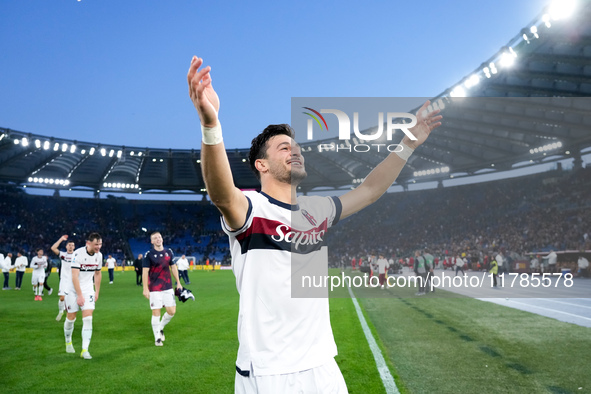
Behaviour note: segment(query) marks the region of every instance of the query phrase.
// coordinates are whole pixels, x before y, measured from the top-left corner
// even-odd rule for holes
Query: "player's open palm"
[[[408,130],[418,139],[414,141],[407,136],[404,137],[403,142],[412,149],[414,149],[426,141],[432,130],[440,126],[442,117],[439,113],[439,109],[428,113],[427,107],[431,104],[428,99],[417,112],[417,124]]]
[[[220,106],[219,98],[212,85],[212,81],[210,72],[211,68],[210,65],[199,70],[203,63],[203,59],[193,56],[188,74],[189,93],[194,105],[198,112],[202,125],[206,127],[214,127],[217,123],[217,118]]]

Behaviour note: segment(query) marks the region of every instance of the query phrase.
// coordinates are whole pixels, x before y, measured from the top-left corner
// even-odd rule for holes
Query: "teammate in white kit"
[[[394,182],[413,150],[425,141],[431,131],[440,125],[438,111],[424,114],[429,102],[425,103],[418,113],[417,125],[410,130],[417,140],[412,140],[407,136],[403,139],[401,152],[391,154],[370,173],[358,188],[340,197],[296,197],[296,187],[306,176],[304,159],[288,125],[271,125],[253,140],[249,157],[251,167],[261,182],[261,192],[243,192],[235,187],[218,120],[219,99],[211,84],[210,67],[199,69],[204,61],[194,56],[188,73],[189,93],[199,115],[203,132],[201,156],[202,171],[210,199],[222,213],[223,230],[229,235],[235,276],[240,298],[238,325],[239,346],[236,369],[235,393],[293,393],[297,392],[334,393],[347,392],[345,382],[334,359],[337,353],[329,318],[328,298],[295,298],[291,296],[292,263],[322,267],[327,272],[327,251],[324,233],[340,219],[347,217],[376,201]]]
[[[72,333],[74,328],[74,324],[78,311],[82,309],[82,318],[83,322],[82,333],[82,348],[81,357],[85,359],[90,359],[92,358],[88,350],[92,335],[92,327],[93,311],[95,308],[95,302],[98,300],[102,276],[101,272],[103,257],[100,251],[102,244],[101,236],[97,233],[90,233],[87,239],[84,247],[75,250],[71,264],[72,282],[66,284],[65,297],[67,316],[64,325],[64,330],[67,353],[76,353],[72,343]]]
[[[15,290],[21,290],[22,280],[23,277],[25,272],[28,265],[28,260],[23,251],[22,250],[18,252],[17,258],[15,262],[16,274],[16,283]]]
[[[109,283],[112,284],[113,284],[114,276],[114,270],[116,263],[116,259],[111,256],[113,255],[108,255],[108,257],[106,261],[109,275]]]
[[[60,321],[65,310],[65,293],[67,288],[71,286],[72,282],[71,263],[74,255],[75,245],[73,240],[68,241],[66,245],[66,252],[59,251],[58,246],[64,241],[68,240],[68,235],[64,235],[50,248],[59,258],[61,262],[60,271],[60,278],[58,296],[59,296],[58,307],[58,314],[55,321]]]
[[[47,258],[44,254],[43,249],[39,248],[37,251],[37,256],[34,256],[31,260],[31,268],[33,269],[32,276],[32,283],[35,296],[34,301],[42,301],[43,291],[43,286],[45,279],[45,269],[48,263]]]

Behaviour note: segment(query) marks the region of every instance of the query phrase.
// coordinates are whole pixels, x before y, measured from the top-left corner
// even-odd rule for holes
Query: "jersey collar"
[[[292,211],[296,211],[300,209],[298,204],[293,205],[282,202],[270,196],[264,192],[260,191],[259,193],[265,196],[269,201],[271,203],[281,207]]]

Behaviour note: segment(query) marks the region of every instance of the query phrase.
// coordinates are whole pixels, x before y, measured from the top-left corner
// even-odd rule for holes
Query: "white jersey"
[[[47,265],[47,257],[43,255],[40,259],[38,256],[34,256],[31,260],[31,268],[33,268],[33,272],[44,272],[45,269]]]
[[[378,269],[378,274],[385,274],[388,266],[388,262],[385,258],[383,259],[378,259],[376,265],[377,263]]]
[[[74,257],[74,253],[69,253],[61,251],[59,253],[59,258],[61,262],[60,275],[60,282],[59,287],[60,291],[62,290],[66,291],[71,288],[72,284],[72,274],[71,267],[72,261]]]
[[[300,298],[294,297],[295,291],[306,292],[301,287],[292,289],[292,283],[298,283],[297,276],[302,273],[301,267],[308,268],[313,267],[328,275],[328,257],[325,234],[328,229],[340,219],[341,205],[339,198],[321,197],[301,197],[298,201],[299,205],[293,206],[278,201],[263,193],[253,192],[243,192],[250,203],[245,225],[240,229],[232,232],[222,217],[222,227],[229,236],[233,268],[240,297],[238,324],[239,349],[237,359],[237,367],[245,371],[253,371],[254,375],[270,375],[290,373],[311,369],[331,361],[338,354],[330,323],[328,293],[325,289],[323,298]]]
[[[181,258],[176,262],[178,270],[188,270],[190,266],[189,261],[185,258]]]
[[[17,271],[24,272],[26,269],[28,264],[28,260],[26,256],[20,256],[19,258],[18,256],[15,262],[15,266],[17,270]]]
[[[547,255],[548,260],[548,264],[551,265],[556,265],[557,261],[557,254],[554,252],[552,252]]]
[[[10,269],[14,268],[13,264],[12,266],[12,261],[11,257],[7,255],[7,256],[3,258],[2,265],[2,272],[9,272]]]
[[[77,269],[80,271],[79,276],[80,288],[83,293],[94,293],[93,281],[94,273],[101,270],[103,259],[102,253],[98,252],[91,255],[87,252],[86,246],[85,246],[75,250],[71,265],[71,269]],[[76,292],[72,282],[69,291]]]
[[[495,259],[497,262],[498,267],[502,267],[503,265],[504,260],[501,254],[497,254],[495,258]]]
[[[107,268],[110,269],[114,269],[115,267],[116,259],[111,257],[106,260],[107,264]]]

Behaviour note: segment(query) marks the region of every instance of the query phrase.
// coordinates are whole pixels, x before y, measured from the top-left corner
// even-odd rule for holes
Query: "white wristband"
[[[207,145],[217,145],[223,141],[221,124],[218,119],[217,125],[211,128],[205,127],[201,124],[202,136],[202,142]]]
[[[414,149],[412,149],[406,145],[401,141],[399,145],[403,149],[400,151],[395,151],[395,152],[399,157],[405,161],[407,161],[414,151]]]

